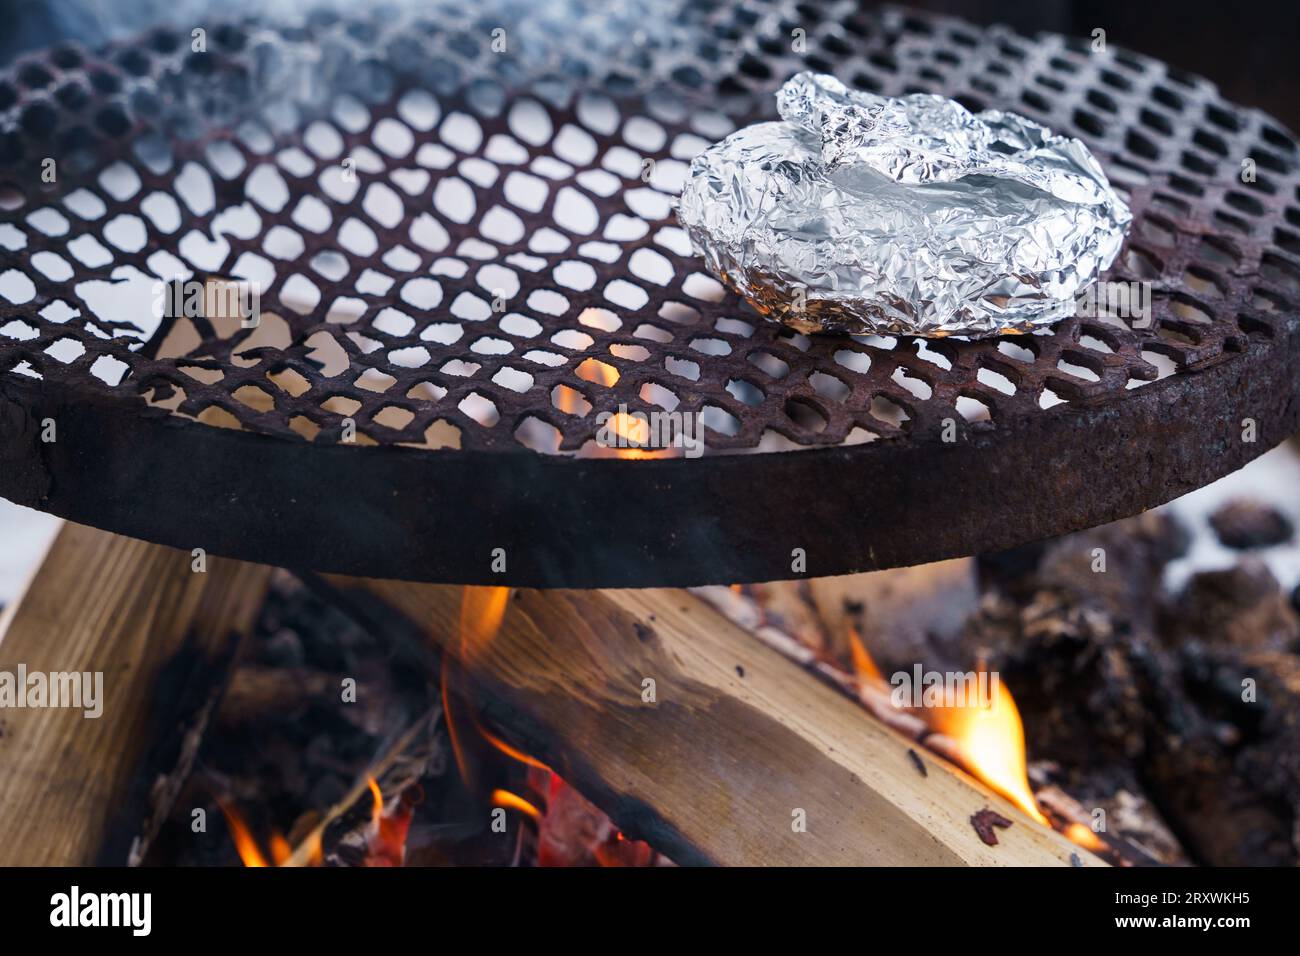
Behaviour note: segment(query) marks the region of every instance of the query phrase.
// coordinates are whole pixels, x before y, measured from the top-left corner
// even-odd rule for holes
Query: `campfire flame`
[[[447,653],[443,655],[441,692],[445,719],[456,765],[467,785],[474,780],[461,733],[461,718],[459,705],[453,705],[452,687],[461,676],[461,670],[452,659],[458,656],[461,661],[471,661],[485,650],[499,632],[504,616],[510,588],[467,586],[463,589],[457,654]],[[469,713],[468,721],[479,736],[495,749],[510,758],[531,767],[550,772],[546,765],[502,740],[484,727],[475,714]]]
[[[237,852],[244,866],[252,868],[262,868],[287,865],[293,855],[293,849],[289,842],[279,831],[273,830],[269,842],[270,860],[262,851],[247,824],[235,808],[220,799],[218,803],[227,822]],[[318,833],[308,837],[311,843],[308,859],[308,866],[323,866],[323,854]]]
[[[513,747],[483,727],[475,716],[474,721],[476,729],[485,740],[495,749],[516,761],[540,770],[551,772],[549,767],[535,758]]]
[[[382,792],[377,782],[373,776],[367,776],[367,784],[372,796],[372,804],[371,825],[377,829],[383,816],[384,806]]]
[[[500,629],[509,595],[509,587],[498,587],[466,586],[463,591],[460,618],[460,630],[459,637],[462,660],[469,660],[482,651],[493,640]]]
[[[282,834],[277,831],[273,831],[269,843],[272,859],[275,866],[281,866],[289,859],[292,854],[292,848],[287,840]]]
[[[860,680],[879,682],[884,682],[883,675],[863,643],[856,628],[850,623],[848,627],[848,635],[854,672]]]
[[[535,822],[540,822],[542,818],[542,813],[534,804],[512,792],[502,789],[497,789],[492,792],[491,801],[493,805],[509,809],[513,809],[523,813]]]
[[[463,676],[463,668],[453,661],[469,662],[485,651],[500,630],[509,594],[508,587],[465,587],[462,597],[457,653],[445,652],[442,662],[442,697],[446,724],[455,762],[467,787],[473,792],[476,779],[468,759],[462,728],[468,726],[494,750],[529,768],[529,791],[536,792],[537,803],[505,788],[492,789],[489,799],[491,805],[517,811],[530,821],[544,847],[552,844],[545,837],[557,828],[572,840],[589,829],[606,834],[605,841],[590,848],[594,858],[601,866],[646,865],[655,859],[654,851],[646,844],[629,840],[620,832],[615,831],[605,815],[582,799],[563,779],[540,760],[516,748],[489,731],[473,711],[462,715],[460,699],[451,692],[453,682]],[[539,850],[539,865],[549,865],[555,854]],[[558,805],[565,808],[562,821],[554,813]],[[575,825],[575,816],[584,822]],[[583,809],[574,814],[575,805]]]
[[[453,691],[462,673],[455,661],[471,662],[489,646],[499,632],[509,597],[509,587],[495,587],[467,586],[463,589],[456,651],[443,653],[441,675],[441,696],[444,716],[454,760],[462,779],[471,790],[476,777],[468,757],[464,739],[461,734],[462,723]],[[513,758],[528,763],[531,759],[488,732],[481,725],[475,715],[470,714],[469,721],[478,733],[492,745]]]
[[[970,772],[996,792],[1004,796],[1034,820],[1046,826],[1052,825],[1039,808],[1028,781],[1024,728],[1018,709],[1004,682],[998,680],[995,684],[994,700],[987,706],[974,705],[932,709],[929,718],[932,728],[958,741],[965,764]]]
[[[1091,828],[1076,822],[1068,825],[1063,832],[1066,837],[1076,844],[1088,850],[1099,851],[1106,849],[1106,845]]]
[[[920,709],[911,711],[926,721],[930,729],[955,741],[968,772],[1014,804],[1034,820],[1046,826],[1051,824],[1038,805],[1028,781],[1027,761],[1023,723],[1013,697],[1001,679],[988,682],[995,690],[994,699],[985,706],[973,702],[965,706]],[[848,636],[853,670],[861,683],[885,684],[884,676],[865,646],[855,627],[849,623]],[[1087,834],[1076,837],[1067,829],[1066,836],[1085,848],[1094,848],[1101,842],[1085,827],[1079,827]]]
[[[584,449],[583,454],[595,457],[612,457],[626,459],[649,459],[682,457],[683,449],[676,446],[657,448],[648,447],[653,438],[648,420],[620,411],[612,414],[604,427],[633,446],[616,448],[598,447]],[[610,388],[619,381],[619,373],[612,365],[596,360],[588,360],[579,367],[579,376],[590,382]],[[587,413],[582,407],[587,401],[582,392],[570,385],[560,384],[553,393],[553,402],[560,411],[572,415],[583,415]]]
[[[264,868],[269,866],[267,861],[251,832],[241,817],[234,808],[221,803],[220,805],[229,827],[234,844],[242,862],[245,867]]]

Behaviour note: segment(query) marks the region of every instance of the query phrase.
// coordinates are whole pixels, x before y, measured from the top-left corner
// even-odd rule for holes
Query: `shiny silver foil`
[[[742,128],[696,157],[678,205],[678,217],[708,268],[762,313],[803,331],[982,336],[1026,331],[1072,314],[1076,296],[1114,261],[1132,218],[1087,147],[1015,114],[996,111],[975,114],[941,96],[918,94],[895,99],[850,90],[832,76],[805,72],[790,79],[778,92],[779,120]]]

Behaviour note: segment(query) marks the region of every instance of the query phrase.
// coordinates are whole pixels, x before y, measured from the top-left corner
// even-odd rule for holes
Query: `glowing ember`
[[[534,771],[529,776],[531,786],[540,793],[544,793],[546,806],[537,823],[538,867],[569,867],[597,865],[603,867],[642,867],[654,865],[657,855],[647,843],[627,839],[614,825],[607,816],[558,776]]]
[[[1039,809],[1028,782],[1023,724],[1013,698],[1003,682],[992,682],[995,689],[994,697],[989,706],[970,705],[930,710],[930,722],[934,729],[954,739],[959,744],[967,769],[996,792],[1004,796],[1037,822],[1050,827],[1049,822]]]
[[[377,781],[370,777],[368,783],[372,798],[372,809],[370,825],[367,830],[365,865],[369,867],[400,867],[404,864],[406,840],[413,814],[413,803],[403,795],[392,809],[386,812],[382,792]]]

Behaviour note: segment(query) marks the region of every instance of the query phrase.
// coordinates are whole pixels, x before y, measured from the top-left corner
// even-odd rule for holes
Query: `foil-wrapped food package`
[[[894,99],[850,90],[832,76],[804,72],[790,79],[778,92],[779,121],[759,123],[739,130],[696,157],[676,210],[693,246],[712,272],[764,314],[803,331],[979,337],[1032,330],[1072,314],[1076,297],[1110,265],[1121,248],[1132,215],[1086,147],[1079,140],[1059,135],[1016,114],[990,110],[975,115],[953,100],[923,93]]]

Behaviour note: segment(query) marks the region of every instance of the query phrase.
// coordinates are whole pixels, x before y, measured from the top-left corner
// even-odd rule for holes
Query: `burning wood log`
[[[930,722],[913,709],[897,706],[891,698],[891,689],[865,647],[852,620],[848,621],[850,646],[838,654],[852,658],[854,672],[847,671],[826,654],[776,626],[786,620],[760,602],[771,594],[765,587],[741,589],[701,588],[694,591],[738,625],[824,682],[859,703],[879,721],[951,763],[986,781],[1000,779],[1011,788],[1001,791],[1028,812],[1048,820],[1077,843],[1104,854],[1108,861],[1129,865],[1148,865],[1158,862],[1148,850],[1129,839],[1097,835],[1091,828],[1091,819],[1075,801],[1024,766],[1023,733],[1014,703],[1001,686],[1006,720],[991,714],[982,729],[962,715],[965,708],[929,710]],[[969,561],[953,560],[926,568],[902,569],[898,581],[888,581],[891,571],[846,576],[824,590],[819,612],[830,620],[841,613],[872,622],[873,643],[889,634],[890,651],[898,655],[900,647],[917,648],[938,640],[947,645],[957,636],[951,613],[935,600],[935,589],[946,589],[970,579]],[[975,741],[981,760],[966,751],[971,741],[958,740],[943,731],[963,729],[980,731],[983,741]],[[959,606],[976,606],[973,598],[958,601]],[[914,749],[911,753],[923,773],[925,767]],[[888,626],[895,618],[903,624],[896,630]]]
[[[23,598],[10,608],[0,628],[0,696],[5,677],[23,671],[31,691],[31,675],[57,674],[65,689],[90,688],[76,707],[56,706],[52,695],[40,705],[0,710],[0,845],[6,865],[55,865],[122,864],[141,855],[193,762],[203,730],[216,705],[242,638],[249,630],[266,588],[268,568],[214,559],[203,574],[193,571],[191,554],[68,523],[60,531]]]
[[[918,773],[914,743],[869,718],[858,706],[794,667],[696,596],[682,591],[520,591],[515,594],[494,637],[492,620],[462,619],[462,596],[459,588],[332,576],[326,580],[364,616],[375,599],[427,633],[458,660],[483,717],[520,749],[551,768],[609,814],[627,837],[644,840],[677,862],[753,865],[905,864],[910,865],[1069,865],[1072,859],[1094,865],[1101,862],[974,782],[925,757]],[[969,820],[986,807],[1013,821],[992,847],[982,842]]]

